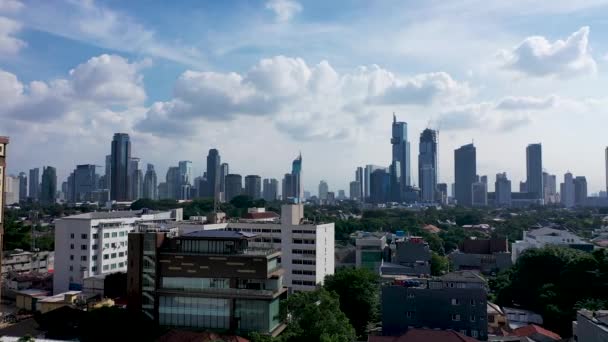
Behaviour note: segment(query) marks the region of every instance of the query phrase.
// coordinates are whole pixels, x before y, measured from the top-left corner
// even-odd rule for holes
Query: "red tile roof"
[[[217,341],[234,342],[249,342],[249,340],[239,336],[233,335],[222,335],[212,332],[204,331],[206,332],[198,332],[175,330],[170,330],[169,332],[160,337],[157,341],[160,342],[213,342]]]
[[[523,337],[531,337],[536,334],[539,334],[550,338],[554,340],[561,340],[560,335],[536,325],[531,324],[526,326],[515,329],[512,334],[516,336]]]
[[[279,214],[278,214],[274,212],[258,212],[254,213],[246,213],[243,217],[243,218],[248,219],[268,219],[279,218]]]
[[[368,336],[368,342],[425,342],[429,341],[438,342],[477,342],[478,340],[461,334],[452,330],[442,330],[420,329],[409,329],[404,335],[396,337],[388,336]]]

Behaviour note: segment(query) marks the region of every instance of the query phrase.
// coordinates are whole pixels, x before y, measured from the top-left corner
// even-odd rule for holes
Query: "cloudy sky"
[[[0,134],[11,136],[9,171],[13,173],[44,165],[57,166],[61,182],[76,164],[103,164],[114,131],[131,134],[133,155],[155,165],[162,179],[167,167],[181,160],[192,160],[196,175],[202,173],[208,148],[217,147],[232,172],[279,178],[290,169],[291,160],[301,151],[304,159],[305,188],[316,193],[318,181],[326,178],[332,190],[347,189],[357,166],[390,164],[390,126],[393,112],[408,125],[412,151],[412,179],[417,179],[418,134],[427,126],[440,129],[440,182],[453,182],[453,149],[474,140],[478,153],[478,174],[488,174],[493,183],[495,173],[506,171],[515,185],[525,177],[525,145],[542,142],[545,169],[561,178],[567,170],[587,177],[590,193],[605,188],[604,149],[608,143],[608,75],[608,0],[499,1],[469,0],[405,1],[298,1],[294,0],[226,1],[100,1],[86,0],[42,1],[0,0]]]

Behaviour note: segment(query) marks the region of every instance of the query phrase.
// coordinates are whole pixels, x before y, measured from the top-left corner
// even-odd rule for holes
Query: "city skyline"
[[[65,179],[78,163],[101,165],[109,151],[105,142],[114,132],[128,132],[141,163],[153,163],[160,174],[180,160],[193,160],[193,175],[201,175],[205,167],[201,157],[210,148],[218,148],[235,172],[279,179],[297,150],[306,157],[304,188],[313,191],[321,178],[327,180],[332,190],[348,189],[353,168],[370,164],[386,166],[391,156],[385,139],[391,135],[386,123],[394,112],[407,123],[412,151],[418,151],[417,137],[425,128],[438,129],[438,182],[453,183],[453,150],[474,140],[478,151],[478,174],[490,175],[505,171],[513,184],[526,180],[525,149],[529,143],[543,143],[543,169],[560,177],[568,171],[585,176],[591,193],[606,189],[603,129],[608,122],[602,111],[607,101],[602,91],[608,83],[604,72],[608,43],[600,38],[608,29],[600,14],[608,5],[604,2],[542,2],[533,9],[519,1],[506,4],[468,3],[451,6],[440,3],[416,4],[407,8],[391,1],[381,5],[345,4],[337,12],[334,4],[281,0],[294,6],[274,6],[269,3],[204,3],[187,12],[187,4],[148,3],[155,11],[143,11],[140,4],[58,2],[56,6],[26,1],[11,1],[11,6],[0,6],[0,15],[12,28],[0,32],[0,98],[5,99],[0,106],[4,121],[0,134],[11,136],[13,153],[7,158],[11,175],[48,165],[58,168],[58,179]],[[418,171],[414,161],[410,177],[417,184]],[[553,19],[566,21],[558,29],[549,24]],[[515,17],[519,20],[517,27],[508,23]]]

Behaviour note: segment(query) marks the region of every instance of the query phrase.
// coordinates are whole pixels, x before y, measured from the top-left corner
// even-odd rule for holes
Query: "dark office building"
[[[586,177],[582,176],[578,176],[573,179],[574,185],[574,197],[575,205],[578,206],[583,206],[586,204],[587,198],[587,190],[588,192]]]
[[[534,198],[540,199],[544,199],[544,195],[542,161],[542,147],[540,143],[536,144],[531,144],[527,146],[526,151],[526,168],[527,172],[526,187],[526,191],[534,194]]]
[[[238,174],[228,174],[225,178],[226,197],[225,198],[227,202],[231,201],[235,197],[241,195],[243,191],[242,176]]]
[[[291,197],[293,200],[294,194],[294,186],[293,175],[290,173],[286,173],[282,181],[282,200],[285,201],[289,200]]]
[[[264,179],[263,182],[263,199],[268,202],[272,202],[277,200],[278,192],[278,183],[277,179],[271,178],[273,179]]]
[[[111,145],[111,168],[110,199],[117,201],[128,201],[131,188],[130,183],[129,170],[129,166],[131,159],[131,145],[129,135],[125,133],[115,133]]]
[[[27,199],[27,176],[24,172],[20,172],[19,175],[19,201],[24,203]]]
[[[57,182],[56,169],[53,167],[47,166],[43,168],[41,187],[40,196],[40,202],[44,204],[56,204],[57,186]]]
[[[208,155],[206,159],[207,163],[207,173],[206,171],[207,179],[207,188],[204,197],[218,198],[219,199],[218,194],[220,190],[221,158],[218,149],[209,149]]]
[[[28,196],[32,201],[36,201],[39,200],[40,188],[40,177],[39,168],[29,169],[29,181]]]
[[[432,280],[422,279],[383,287],[381,297],[383,334],[389,336],[400,336],[411,328],[450,329],[480,340],[487,340],[487,286],[485,280],[473,272],[463,271],[465,272],[453,272]]]
[[[392,133],[391,141],[392,147],[392,161],[391,178],[395,178],[391,185],[393,197],[397,194],[401,196],[405,193],[406,189],[411,183],[410,174],[411,170],[410,159],[410,144],[408,140],[407,129],[407,122],[398,122],[393,114]],[[399,201],[399,199],[392,199]]]
[[[257,234],[225,231],[199,231],[175,237],[155,232],[129,233],[127,282],[128,310],[142,312],[161,326],[190,329],[231,331],[237,333],[258,332],[264,334],[277,335],[285,328],[279,318],[280,301],[286,298],[287,289],[282,284],[282,269],[279,261],[281,254],[278,249],[253,249],[248,246]]]
[[[87,164],[78,165],[74,171],[73,176],[73,196],[72,198],[74,202],[80,202],[91,201],[92,199],[91,195],[97,188],[97,183],[98,179],[95,173],[96,169],[95,165]]]
[[[418,184],[420,188],[421,200],[425,202],[433,202],[437,201],[437,134],[436,130],[426,129],[420,134],[418,164]]]
[[[462,241],[457,249],[448,256],[454,271],[467,270],[471,270],[478,271],[484,274],[495,274],[512,266],[512,259],[509,250],[509,244],[507,238],[493,238],[489,239],[467,239]]]
[[[457,204],[470,207],[472,204],[472,187],[473,183],[477,182],[476,155],[476,148],[472,143],[461,147],[455,150],[455,192],[454,196],[457,202]]]
[[[370,201],[377,204],[380,203],[385,203],[388,201],[391,187],[390,186],[390,180],[391,178],[388,172],[384,169],[378,169],[373,171],[370,177]]]
[[[247,175],[245,178],[245,194],[253,199],[260,199],[261,197],[261,177],[257,175]]]

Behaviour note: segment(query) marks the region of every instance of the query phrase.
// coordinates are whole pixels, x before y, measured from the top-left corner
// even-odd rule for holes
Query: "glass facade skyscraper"
[[[472,185],[477,182],[476,155],[476,148],[472,143],[461,147],[455,150],[455,198],[459,205],[468,206],[472,206]]]
[[[304,200],[303,186],[302,179],[302,157],[300,153],[299,155],[292,163],[292,183],[293,191],[292,191],[294,199],[297,203],[302,203]]]
[[[392,163],[393,167],[391,171],[391,179],[398,182],[391,184],[391,194],[399,194],[399,198],[393,198],[393,200],[399,201],[405,197],[406,188],[411,185],[411,179],[410,172],[411,168],[410,163],[410,145],[407,134],[407,122],[398,122],[395,115],[393,115],[392,132],[391,145],[392,143]]]
[[[437,173],[437,134],[436,130],[426,129],[420,134],[418,164],[418,171],[419,185],[421,192],[421,200],[427,202],[432,202],[436,201]]]
[[[526,164],[527,176],[526,185],[528,193],[533,193],[535,199],[544,199],[543,181],[542,158],[542,147],[540,143],[538,144],[531,144],[527,146],[526,151]]]
[[[111,200],[120,201],[128,201],[130,191],[131,191],[129,175],[129,164],[131,160],[131,145],[129,135],[125,133],[115,133],[112,141],[111,150],[111,164],[110,197]]]
[[[216,198],[219,194],[220,188],[220,171],[221,159],[218,149],[210,149],[206,160],[207,162],[207,188],[204,197]]]

